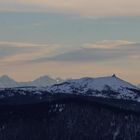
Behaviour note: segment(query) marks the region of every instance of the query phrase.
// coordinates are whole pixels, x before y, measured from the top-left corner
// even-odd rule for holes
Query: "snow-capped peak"
[[[0,88],[4,88],[19,87],[31,87],[29,86],[41,87],[52,86],[50,85],[61,83],[61,82],[65,80],[63,80],[59,78],[50,78],[52,77],[45,75],[47,76],[42,76],[32,81],[26,82],[18,82],[6,75],[4,75],[0,77]]]
[[[14,79],[10,78],[8,75],[4,75],[0,77],[0,80],[12,80]]]
[[[4,75],[0,77],[0,86],[1,88],[10,87],[15,87],[19,84],[17,82],[8,76],[6,75]]]
[[[119,98],[123,97],[127,99],[131,98],[135,98],[137,95],[138,94],[134,92],[137,90],[139,90],[137,87],[119,78],[115,75],[110,76],[95,78],[84,78],[72,80],[69,80],[61,84],[57,84],[52,86],[49,88],[48,89],[49,92],[54,93],[62,93],[79,94],[88,95],[97,96],[101,96],[103,97],[108,96],[106,97],[113,96],[111,97],[116,96],[114,97]],[[110,93],[110,95],[107,94]]]
[[[30,85],[38,87],[42,87],[43,85],[43,87],[48,86],[62,82],[63,81],[58,81],[57,79],[51,78],[52,77],[45,75],[47,76],[42,76],[33,81],[29,83]]]

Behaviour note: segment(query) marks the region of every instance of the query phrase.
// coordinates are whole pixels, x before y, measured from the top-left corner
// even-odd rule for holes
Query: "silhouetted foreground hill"
[[[132,101],[125,101],[113,99],[108,99],[97,97],[85,97],[83,96],[59,94],[59,95],[44,94],[44,99],[37,102],[36,98],[29,103],[23,103],[13,104],[19,97],[10,97],[7,99],[1,99],[0,102],[2,103],[0,106],[0,140],[139,140],[140,136],[140,104]],[[12,102],[10,103],[10,99]]]

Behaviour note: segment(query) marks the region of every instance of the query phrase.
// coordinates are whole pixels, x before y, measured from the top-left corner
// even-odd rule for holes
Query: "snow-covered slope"
[[[64,81],[65,80],[63,80],[59,78],[52,78],[48,76],[43,76],[38,78],[33,81],[27,82],[18,82],[9,77],[10,76],[5,75],[3,76],[1,76],[0,79],[0,88],[4,88],[19,87],[31,87],[29,86],[42,87],[51,86],[51,85],[60,83]]]
[[[122,80],[114,75],[112,76],[96,78],[84,78],[80,79],[72,80],[67,81],[61,84],[54,85],[48,88],[48,91],[52,93],[64,93],[75,94],[79,94],[91,96],[105,97],[110,98],[125,99],[140,100],[140,90],[135,86],[123,80]]]
[[[15,81],[7,76],[4,76],[0,77],[0,88],[18,87],[20,88],[14,88],[5,92],[5,91],[1,89],[1,92],[4,93],[0,95],[5,98],[5,94],[6,92],[6,96],[14,96],[14,93],[18,92],[24,95],[29,92],[37,94],[42,94],[43,92],[48,93],[55,94],[59,93],[74,94],[88,96],[101,97],[105,98],[120,99],[131,100],[140,102],[140,89],[137,87],[113,75],[114,76],[102,77],[96,78],[92,78],[88,77],[79,79],[72,80],[68,80],[62,83],[62,80],[60,79],[54,79],[47,76],[44,76],[37,79],[35,81],[23,83],[19,83]]]
[[[53,84],[57,84],[63,81],[61,80],[54,79],[48,76],[43,76],[41,77],[40,77],[37,79],[29,83],[30,86],[34,86],[39,87],[44,86],[42,87],[53,85]]]
[[[26,86],[24,87],[28,86],[43,87],[50,86],[54,84],[58,84],[62,82],[63,82],[63,80],[59,78],[55,78],[57,79],[53,78],[49,77],[50,76],[42,76],[38,78],[33,81],[28,82],[24,82],[20,83],[20,86]]]
[[[14,80],[8,76],[6,75],[4,75],[0,77],[0,88],[14,87],[19,86],[19,83]]]

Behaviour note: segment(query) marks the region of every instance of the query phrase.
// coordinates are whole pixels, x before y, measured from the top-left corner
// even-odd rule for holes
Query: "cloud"
[[[60,45],[54,44],[35,44],[29,43],[13,42],[7,42],[1,41],[0,44],[0,64],[11,64],[16,63],[27,62],[32,60],[37,59],[44,57],[48,57],[53,55],[58,52],[55,51],[60,47]]]
[[[136,43],[132,42],[131,42],[124,40],[105,40],[95,43],[88,43],[83,46],[86,48],[101,49],[112,49],[115,48],[113,49],[117,48],[127,45],[131,45],[132,43],[132,45]]]
[[[8,64],[6,65],[13,64],[24,64],[31,63],[29,64],[36,63],[56,62],[83,63],[93,62],[96,63],[101,62],[106,62],[110,61],[110,62],[126,60],[127,62],[129,59],[134,60],[139,60],[140,58],[139,54],[140,52],[140,43],[137,43],[124,40],[104,40],[96,43],[87,43],[83,45],[80,49],[65,51],[62,52],[61,50],[67,49],[66,48],[56,44],[34,44],[30,43],[10,42],[0,42],[0,64]]]
[[[28,11],[32,11],[49,12],[47,11],[55,12],[66,13],[77,14],[82,16],[95,17],[100,17],[119,16],[140,16],[140,1],[138,0],[104,0],[106,1],[98,0],[55,0],[12,0],[1,0],[0,3],[1,4],[0,9],[2,11],[24,11],[24,12]]]
[[[120,40],[113,41],[109,40],[102,41],[95,43],[89,43],[85,44],[79,49],[71,51],[71,50],[64,53],[62,51],[65,47],[55,44],[35,44],[31,43],[13,42],[4,42],[0,41],[0,64],[1,68],[0,70],[0,74],[8,74],[17,79],[28,80],[32,79],[40,75],[50,74],[51,75],[66,77],[73,77],[105,75],[109,75],[115,73],[120,75],[126,79],[135,82],[139,81],[139,75],[140,66],[138,65],[140,61],[140,43]],[[91,44],[89,45],[86,44]]]
[[[44,58],[43,57],[37,60],[34,61],[39,62],[48,61],[73,62],[71,63],[80,62],[86,62],[84,63],[91,62],[97,63],[100,62],[105,62],[109,61],[112,62],[117,60],[118,61],[126,60],[127,61],[131,59],[135,60],[139,60],[140,58],[139,56],[140,52],[140,43],[133,43],[128,41],[118,40],[119,41],[115,40],[117,41],[103,41],[93,44],[95,43],[87,43],[91,45],[88,45],[80,48],[80,49],[73,51],[57,55],[52,57]]]
[[[15,42],[1,41],[0,42],[0,49],[2,47],[6,47],[10,48],[11,47],[23,48],[27,47],[25,48],[34,47],[39,47],[37,46],[44,47],[48,45],[44,44],[35,44],[29,43]]]

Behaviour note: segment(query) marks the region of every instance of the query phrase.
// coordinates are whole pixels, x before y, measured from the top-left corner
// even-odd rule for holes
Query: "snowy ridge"
[[[124,99],[128,99],[140,101],[140,89],[133,85],[119,78],[114,75],[113,76],[94,78],[85,78],[73,80],[69,80],[61,84],[57,84],[52,86],[48,88],[48,91],[55,94],[56,93],[64,93],[75,94],[79,94],[91,96],[105,97],[109,98]]]
[[[0,77],[0,88],[14,87],[18,86],[19,85],[18,82],[17,82],[11,78],[6,75],[4,75]]]
[[[60,83],[65,80],[63,80],[59,78],[52,78],[48,76],[42,76],[38,78],[33,81],[25,82],[18,82],[14,80],[8,76],[6,75],[4,75],[0,77],[0,88],[6,88],[21,87],[31,87],[29,86],[42,87],[51,86],[51,85]]]
[[[14,87],[8,88],[0,88],[0,98],[8,97],[21,96],[26,96],[30,95],[31,96],[38,95],[42,96],[44,94],[49,94],[47,93],[54,94],[60,94],[58,93],[67,94],[72,94],[88,96],[99,97],[107,98],[116,99],[130,100],[140,102],[140,89],[137,87],[113,75],[114,76],[102,77],[96,78],[92,78],[88,77],[79,79],[72,80],[68,80],[62,83],[59,83],[59,81],[52,83],[54,81],[53,80],[46,76],[47,77],[42,77],[36,80],[35,82],[38,86],[30,85],[32,86],[18,87],[19,86],[12,88]],[[10,78],[6,77],[4,77],[6,83],[10,83],[9,82],[9,78],[12,81]],[[51,83],[54,84],[55,85],[51,85]],[[17,84],[15,81],[15,85]],[[44,86],[45,87],[41,86],[44,85]],[[47,86],[45,86],[45,85],[49,85]]]

